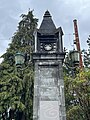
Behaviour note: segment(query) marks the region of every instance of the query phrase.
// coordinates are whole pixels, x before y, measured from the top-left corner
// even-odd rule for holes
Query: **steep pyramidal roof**
[[[44,15],[43,18],[41,25],[39,29],[39,32],[42,34],[53,34],[55,32],[56,28],[54,24],[51,16],[48,10],[47,10]]]

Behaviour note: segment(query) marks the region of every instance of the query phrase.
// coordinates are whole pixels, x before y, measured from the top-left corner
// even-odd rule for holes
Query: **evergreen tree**
[[[84,70],[77,73],[75,78],[73,78],[70,76],[65,76],[65,90],[66,96],[65,94],[66,98],[66,104],[67,116],[67,120],[89,120],[90,118],[90,71],[89,69],[86,71]]]
[[[87,41],[88,49],[87,50],[83,50],[82,52],[84,55],[84,65],[86,68],[90,68],[90,34]]]
[[[37,26],[38,19],[34,18],[33,11],[31,11],[29,10],[27,15],[23,14],[21,16],[22,20],[19,23],[17,31],[15,33],[12,38],[12,42],[9,44],[9,48],[7,49],[6,53],[1,56],[3,59],[2,63],[0,65],[0,114],[1,120],[7,120],[13,118],[17,120],[31,120],[32,118],[32,109],[33,91],[33,67],[31,63],[29,66],[27,61],[30,59],[29,57],[32,52],[33,52],[34,42],[34,38],[33,34]],[[17,69],[15,65],[15,59],[14,54],[15,56],[16,52],[20,52],[25,54],[25,63],[22,67],[27,69],[20,70],[19,68]]]

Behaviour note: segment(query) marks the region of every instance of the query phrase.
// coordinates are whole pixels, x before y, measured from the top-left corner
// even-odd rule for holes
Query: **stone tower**
[[[63,74],[63,70],[62,66],[65,54],[65,53],[63,50],[63,43],[62,38],[63,32],[61,27],[57,28],[55,26],[52,20],[52,18],[49,12],[50,11],[46,11],[44,15],[43,20],[39,29],[36,30],[35,35],[35,51],[33,54],[33,58],[35,70],[34,87],[34,94],[33,113],[33,120],[66,120],[65,107],[64,88]]]

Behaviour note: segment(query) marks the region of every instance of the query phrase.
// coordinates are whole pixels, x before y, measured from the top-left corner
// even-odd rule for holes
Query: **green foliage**
[[[90,68],[90,34],[87,41],[88,49],[86,50],[82,50],[82,52],[84,55],[84,65],[86,68]]]
[[[82,52],[84,56],[83,62],[84,60],[84,66],[83,70],[70,68],[68,66],[64,66],[64,74],[65,86],[65,90],[66,106],[67,116],[67,120],[89,120],[90,118],[90,34],[89,37],[87,41],[88,47],[88,49],[87,50],[83,50]]]
[[[82,110],[81,110],[79,105],[77,106],[73,106],[72,108],[67,111],[67,120],[82,120],[83,118],[82,117],[83,115]]]
[[[36,29],[38,20],[35,17],[34,19],[33,11],[28,11],[28,13],[27,15],[23,14],[21,16],[22,20],[19,23],[17,31],[15,33],[12,38],[12,42],[9,44],[9,48],[7,49],[6,53],[5,53],[0,57],[4,58],[3,62],[0,65],[0,115],[1,115],[3,120],[7,120],[8,118],[6,110],[7,111],[10,107],[10,109],[15,111],[14,113],[14,117],[16,120],[16,112],[23,112],[24,117],[23,118],[23,119],[28,120],[32,119],[32,109],[33,91],[33,68],[32,64],[28,65],[28,61],[26,59],[24,66],[23,64],[21,71],[18,67],[18,70],[15,65],[15,57],[16,52],[21,52],[25,54],[31,55],[32,51],[33,53],[34,42],[34,38],[33,34],[35,29]],[[23,69],[24,68],[26,69]]]
[[[66,100],[66,104],[67,116],[67,120],[89,120],[90,116],[90,70],[81,70],[83,71],[79,71],[78,74],[77,73],[75,77],[73,77],[69,76],[69,77],[65,75],[65,90],[66,96],[65,94]]]

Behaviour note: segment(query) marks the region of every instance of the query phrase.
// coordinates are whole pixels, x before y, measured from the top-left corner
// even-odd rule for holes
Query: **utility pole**
[[[73,21],[74,22],[74,26],[75,36],[74,44],[76,44],[77,51],[79,52],[80,58],[79,66],[82,70],[83,66],[82,58],[80,45],[78,30],[77,21],[75,18]]]

